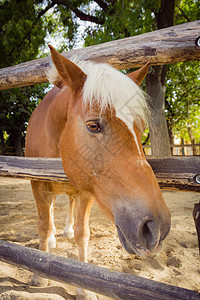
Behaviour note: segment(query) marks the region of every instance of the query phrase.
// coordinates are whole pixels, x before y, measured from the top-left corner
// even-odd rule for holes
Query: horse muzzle
[[[127,215],[117,213],[115,219],[115,223],[120,241],[122,245],[128,253],[133,254],[135,253],[141,257],[145,257],[151,254],[157,253],[161,248],[162,242],[168,234],[170,229],[170,219],[163,223],[160,219],[159,221],[152,217],[148,217],[142,218],[142,216],[138,217]]]

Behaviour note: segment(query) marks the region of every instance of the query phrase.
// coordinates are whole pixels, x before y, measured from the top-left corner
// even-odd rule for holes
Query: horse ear
[[[64,85],[67,85],[71,87],[74,92],[76,92],[82,87],[84,82],[86,78],[86,74],[75,64],[56,51],[50,44],[49,47],[51,52],[52,60],[61,78],[62,82],[56,82],[56,79],[54,84],[60,87]]]
[[[144,66],[137,70],[131,73],[127,74],[127,76],[133,80],[136,84],[140,86],[140,85],[144,79],[147,74],[150,64],[148,61]]]

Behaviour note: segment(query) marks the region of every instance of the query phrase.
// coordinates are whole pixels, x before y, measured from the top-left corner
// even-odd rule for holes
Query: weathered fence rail
[[[123,39],[75,50],[71,50],[63,55],[70,59],[76,57],[80,60],[92,60],[98,62],[108,63],[118,69],[137,67],[143,65],[148,61],[154,65],[159,65],[184,61],[200,59],[200,48],[196,42],[200,35],[200,21],[195,21],[175,26]],[[0,70],[0,90],[8,89],[16,87],[26,86],[44,82],[48,82],[45,73],[50,63],[50,58],[45,58],[24,63],[14,66],[6,68]]]
[[[148,158],[148,161],[152,167],[159,183],[160,187],[163,189],[174,190],[191,191],[200,192],[200,157],[165,157],[163,158]],[[12,177],[19,178],[35,180],[52,181],[56,181],[70,183],[66,176],[63,169],[62,162],[61,158],[32,158],[0,156],[0,176]]]
[[[111,297],[115,299],[134,300],[142,299],[143,300],[187,300],[200,300],[200,294],[197,292],[161,283],[137,276],[127,274],[114,271],[81,262],[71,260],[60,256],[47,253],[15,244],[0,240],[0,259],[5,262],[16,265],[37,273],[44,277],[74,285],[75,286],[84,288],[103,295]]]

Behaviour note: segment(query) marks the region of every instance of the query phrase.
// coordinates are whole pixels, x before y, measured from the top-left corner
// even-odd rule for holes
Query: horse
[[[56,195],[66,193],[69,197],[70,202],[65,233],[68,238],[74,237],[78,248],[80,261],[87,262],[87,249],[90,235],[89,224],[89,216],[93,204],[96,200],[105,214],[113,220],[121,243],[127,252],[131,254],[135,253],[143,258],[159,250],[170,229],[170,213],[165,203],[154,173],[147,161],[143,152],[141,140],[146,123],[146,116],[148,112],[148,107],[145,95],[139,86],[145,77],[149,67],[148,63],[138,70],[126,75],[107,64],[98,63],[87,61],[72,62],[59,53],[50,45],[52,66],[47,73],[48,81],[55,85],[36,108],[31,117],[27,130],[25,152],[26,157],[61,157],[64,170],[70,182],[69,184],[56,182],[31,181],[32,190],[37,205],[39,245],[40,250],[47,251],[56,246],[55,231],[53,220],[53,211]],[[78,288],[77,299],[96,299],[95,294]],[[42,280],[38,275],[34,273],[31,284],[36,285],[41,284]],[[75,226],[73,218],[74,202],[76,209],[76,215]]]

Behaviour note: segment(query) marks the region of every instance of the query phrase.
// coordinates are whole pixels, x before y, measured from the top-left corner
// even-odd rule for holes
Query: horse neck
[[[45,120],[45,124],[47,151],[51,152],[51,156],[55,156],[59,157],[60,155],[60,141],[63,130],[64,130],[67,119],[67,115],[70,98],[70,91],[66,90],[67,88],[58,94],[57,94],[49,106]]]

